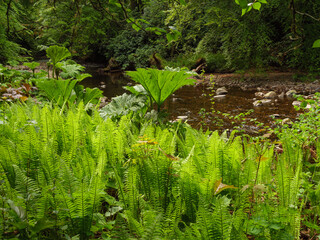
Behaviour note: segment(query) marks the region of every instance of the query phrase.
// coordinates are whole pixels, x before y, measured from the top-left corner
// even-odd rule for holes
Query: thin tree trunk
[[[7,4],[6,19],[7,17],[7,38],[9,38],[10,30],[10,12],[12,0],[9,0],[9,2]]]

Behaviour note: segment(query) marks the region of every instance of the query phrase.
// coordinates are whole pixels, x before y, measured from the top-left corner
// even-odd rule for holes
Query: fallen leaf
[[[232,185],[227,185],[222,183],[222,177],[221,179],[216,181],[214,184],[214,195],[216,195],[222,191],[226,189],[237,189],[237,187],[235,187]]]

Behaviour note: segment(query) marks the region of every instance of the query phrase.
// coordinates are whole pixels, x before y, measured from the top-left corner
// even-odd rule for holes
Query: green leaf
[[[137,32],[141,30],[141,25],[138,23],[136,22],[132,24],[132,28],[136,31],[137,31]]]
[[[35,70],[36,67],[40,66],[40,63],[36,62],[26,62],[22,65],[29,67],[31,70]]]
[[[63,71],[60,74],[61,77],[65,79],[70,78],[77,78],[85,68],[82,65],[78,64],[69,64],[66,62],[60,62],[62,63],[57,63],[57,68],[61,69]]]
[[[313,48],[319,48],[320,46],[320,39],[316,40],[313,44]]]
[[[248,7],[248,3],[247,0],[239,0],[239,4],[242,9],[246,9]]]
[[[252,7],[252,6],[248,7],[246,9],[242,9],[242,15],[241,16],[245,15],[247,12],[251,11]]]
[[[186,5],[186,1],[184,0],[180,0],[180,4],[182,5]]]
[[[168,42],[175,41],[177,41],[181,35],[181,34],[182,33],[177,30],[171,30],[171,32],[166,34],[166,35]]]
[[[19,65],[19,62],[15,60],[11,60],[6,63],[9,65],[15,67]]]
[[[46,50],[47,54],[47,58],[48,56],[52,62],[52,63],[54,66],[59,62],[71,56],[71,54],[68,49],[64,47],[55,46],[51,46]]]
[[[267,4],[267,1],[265,0],[258,0],[260,3]]]
[[[65,80],[59,80],[51,79],[49,80],[39,81],[37,82],[37,86],[44,96],[45,96],[51,101],[56,102],[61,108],[66,102],[70,101],[70,97],[74,87],[79,80],[73,80],[69,79]]]
[[[305,108],[307,105],[308,104],[307,101],[303,101],[300,105],[301,108]]]
[[[145,103],[146,101],[146,97],[144,96],[138,96],[138,97],[131,94],[123,93],[125,94],[112,98],[112,101],[100,110],[100,115],[103,119],[122,117],[120,116],[126,115],[132,112],[137,113],[141,112],[146,105]]]
[[[142,69],[140,68],[136,71],[126,72],[134,81],[140,83],[146,90],[156,103],[160,107],[165,100],[174,92],[181,87],[185,85],[195,84],[195,79],[190,79],[191,74],[188,74],[183,71],[178,72],[168,71],[163,71],[155,69]]]
[[[142,95],[148,95],[148,93],[145,89],[141,84],[137,84],[139,85],[131,86],[126,86],[123,88],[129,91],[133,94],[137,96]]]
[[[260,10],[261,6],[261,3],[260,2],[256,2],[253,4],[253,8],[257,10]]]

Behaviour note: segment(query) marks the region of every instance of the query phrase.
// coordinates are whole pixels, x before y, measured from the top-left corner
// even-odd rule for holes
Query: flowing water
[[[253,104],[255,96],[253,91],[244,91],[239,88],[227,88],[228,93],[224,99],[216,100],[212,105],[212,90],[206,86],[200,84],[196,86],[185,86],[176,92],[163,104],[172,121],[178,118],[186,118],[189,124],[196,128],[204,127],[208,127],[212,130],[217,129],[232,129],[234,121],[244,130],[249,133],[253,133],[258,130],[257,123],[253,120],[250,123],[250,119],[254,119],[271,127],[274,123],[272,115],[277,115],[277,118],[282,119],[286,118],[295,119],[298,114],[292,105],[293,100],[287,99],[279,99],[273,102],[269,105],[254,108]],[[122,86],[131,85],[135,83],[124,77],[121,73],[105,74],[100,74],[92,69],[88,71],[94,76],[83,81],[82,84],[88,87],[97,87],[103,90],[104,94],[108,99],[120,95],[125,92]],[[223,116],[223,113],[229,113],[232,117],[248,111],[252,108],[254,111],[246,117],[245,123],[239,120],[236,121]],[[216,112],[220,111],[220,114],[215,113],[211,115],[213,108]]]

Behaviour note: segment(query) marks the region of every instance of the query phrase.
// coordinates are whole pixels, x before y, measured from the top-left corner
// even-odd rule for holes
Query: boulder
[[[292,98],[293,98],[295,94],[297,94],[296,90],[290,90],[286,92],[286,96]]]
[[[257,100],[253,102],[253,106],[256,107],[258,107],[271,104],[273,102],[269,99],[263,99],[261,100]]]
[[[273,91],[271,91],[267,93],[263,96],[268,99],[272,99],[277,98],[277,93]]]
[[[228,92],[226,88],[224,87],[220,87],[222,88],[218,88],[216,91],[216,95],[226,95]]]

